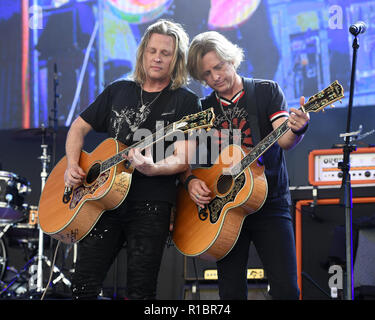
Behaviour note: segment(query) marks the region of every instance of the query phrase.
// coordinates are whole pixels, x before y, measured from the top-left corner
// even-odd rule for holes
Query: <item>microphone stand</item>
[[[352,209],[353,205],[352,198],[352,190],[350,178],[350,153],[356,150],[356,146],[351,144],[351,138],[352,134],[350,134],[353,102],[355,80],[355,76],[357,57],[357,53],[359,46],[357,35],[355,35],[352,46],[353,50],[351,78],[350,85],[350,91],[348,108],[346,133],[345,138],[345,144],[343,148],[343,161],[338,164],[338,168],[342,170],[343,175],[342,176],[341,194],[340,205],[345,208],[345,223],[346,245],[346,290],[345,298],[348,300],[353,300],[354,291],[353,284],[353,249],[352,226]]]

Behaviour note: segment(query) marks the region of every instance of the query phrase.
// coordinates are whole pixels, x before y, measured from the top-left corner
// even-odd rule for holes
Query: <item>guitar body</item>
[[[223,175],[232,165],[238,163],[244,156],[243,150],[235,145],[228,145],[220,154],[213,165],[208,168],[199,168],[192,171],[194,175],[205,182],[212,192],[210,204],[206,206],[205,211],[201,213],[197,206],[191,199],[184,187],[180,186],[178,192],[177,206],[173,236],[174,243],[179,251],[186,256],[198,256],[203,259],[216,261],[222,259],[233,247],[237,240],[246,216],[259,210],[264,203],[267,195],[267,183],[263,166],[256,161],[243,171],[239,176],[234,179],[229,175]]]
[[[133,169],[126,169],[123,161],[95,177],[95,168],[103,161],[125,149],[127,147],[114,139],[110,138],[103,141],[91,154],[82,150],[79,164],[87,175],[83,184],[73,189],[69,203],[63,203],[64,187],[64,175],[67,165],[67,161],[66,157],[62,158],[51,172],[47,180],[42,192],[39,204],[39,221],[41,229],[47,234],[58,240],[69,244],[74,243],[82,239],[94,226],[104,211],[114,209],[123,202],[127,195],[130,187]]]

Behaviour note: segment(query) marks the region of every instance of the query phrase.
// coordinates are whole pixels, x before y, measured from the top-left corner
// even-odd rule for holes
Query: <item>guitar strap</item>
[[[243,83],[245,91],[245,95],[244,96],[248,115],[248,119],[251,131],[252,138],[254,146],[258,144],[261,140],[259,124],[258,109],[256,94],[255,81],[251,78],[247,78],[243,77]]]

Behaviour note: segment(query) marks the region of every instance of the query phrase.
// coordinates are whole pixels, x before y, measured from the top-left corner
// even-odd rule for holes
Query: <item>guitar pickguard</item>
[[[240,190],[244,187],[246,180],[245,174],[243,173],[234,181],[234,185],[230,192],[225,196],[224,197],[220,197],[216,196],[208,205],[208,207],[210,214],[210,219],[211,223],[216,223],[219,218],[223,208],[228,202],[233,202],[235,199]]]
[[[86,194],[92,194],[105,183],[108,179],[110,175],[110,170],[108,170],[99,175],[94,184],[87,186],[82,185],[73,190],[72,199],[69,206],[70,209],[74,209]]]

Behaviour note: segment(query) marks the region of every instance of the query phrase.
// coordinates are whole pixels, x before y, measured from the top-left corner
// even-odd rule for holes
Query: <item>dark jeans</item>
[[[247,282],[246,278],[249,248],[251,241],[253,242],[264,267],[270,288],[269,293],[273,299],[298,299],[299,295],[299,291],[297,283],[297,277],[295,247],[293,226],[288,207],[275,208],[265,206],[258,212],[246,217],[240,235],[236,244],[226,257],[217,262],[219,281],[219,294],[221,299],[228,299],[243,300],[247,299]]]
[[[152,202],[130,202],[125,205],[125,209],[105,212],[91,231],[83,240],[78,243],[78,253],[76,266],[72,281],[72,289],[73,299],[96,299],[101,290],[103,282],[109,269],[120,249],[126,244],[127,252],[127,299],[155,299],[156,295],[157,280],[164,248],[168,237],[171,207],[167,202]]]

